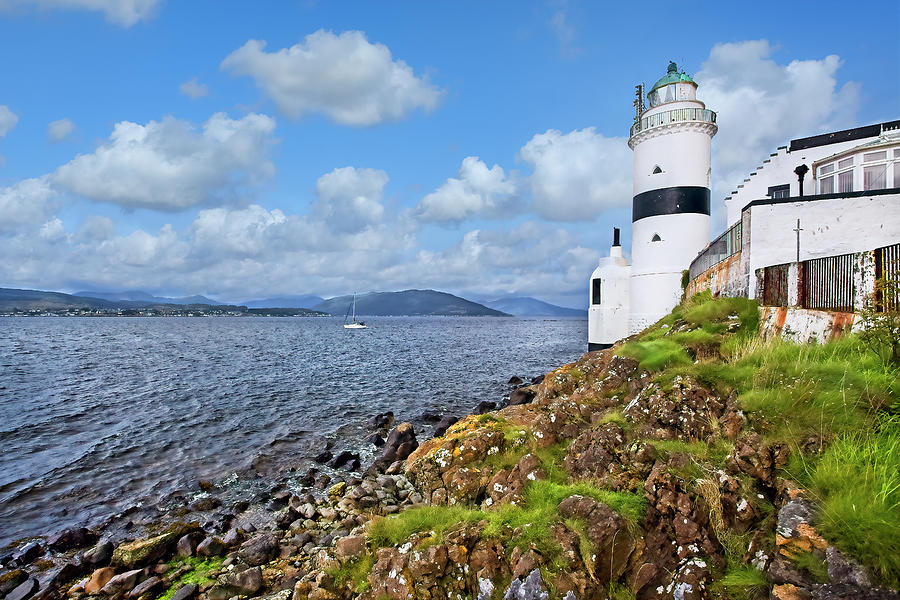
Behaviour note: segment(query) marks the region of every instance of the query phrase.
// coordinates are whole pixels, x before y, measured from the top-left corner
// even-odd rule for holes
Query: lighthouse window
[[[658,242],[662,241],[661,238],[658,233],[655,233],[652,238],[651,241],[652,242]]]
[[[592,280],[592,304],[597,305],[601,304],[601,279],[597,278]]]
[[[652,174],[659,174],[663,172],[661,168],[657,165],[658,166],[655,166],[652,172]]]

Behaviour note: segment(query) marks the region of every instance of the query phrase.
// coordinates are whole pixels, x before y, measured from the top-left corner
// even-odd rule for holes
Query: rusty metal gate
[[[763,277],[763,293],[762,304],[766,306],[787,306],[789,297],[788,290],[788,276],[789,264],[784,264],[765,267]]]
[[[855,262],[852,254],[841,255],[808,260],[800,263],[800,305],[804,308],[828,310],[846,312],[853,312],[855,293],[854,274]]]
[[[876,304],[879,310],[883,312],[895,311],[900,309],[900,243],[875,249],[875,275],[877,284],[876,293]]]

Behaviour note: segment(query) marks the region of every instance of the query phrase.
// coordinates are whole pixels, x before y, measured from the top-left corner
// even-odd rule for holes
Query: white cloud
[[[0,138],[4,137],[15,127],[19,120],[18,116],[14,113],[5,105],[0,105]]]
[[[270,53],[265,52],[266,41],[251,40],[225,58],[220,66],[237,76],[250,76],[261,90],[276,103],[280,111],[294,119],[310,113],[323,113],[339,124],[360,126],[400,119],[419,108],[429,111],[436,108],[441,92],[424,78],[415,76],[411,67],[401,60],[394,60],[386,45],[370,43],[362,31],[349,31],[336,35],[330,31],[319,30],[305,37],[302,43]]]
[[[416,208],[417,215],[424,221],[449,222],[459,222],[471,216],[480,214],[495,215],[504,208],[508,208],[507,203],[516,192],[516,185],[509,179],[498,164],[489,169],[485,163],[475,156],[464,158],[456,178],[450,178],[436,190],[423,198]]]
[[[179,85],[179,91],[183,94],[193,99],[197,99],[206,96],[210,93],[207,85],[198,82],[198,78],[196,76]]]
[[[47,9],[72,9],[102,12],[109,22],[126,27],[130,27],[139,21],[151,18],[163,0],[0,0],[0,9],[22,6],[35,6]]]
[[[56,194],[49,184],[46,177],[34,179],[27,179],[5,188],[0,188],[0,233],[12,232],[25,225],[32,225],[44,222],[53,206]]]
[[[60,142],[72,134],[75,130],[75,123],[68,118],[64,118],[59,120],[48,123],[47,132],[48,139],[52,142]]]
[[[90,154],[81,155],[57,169],[52,176],[53,183],[75,194],[95,201],[112,203],[131,208],[140,207],[163,210],[179,210],[198,205],[233,200],[249,187],[272,176],[274,168],[267,156],[275,121],[266,115],[250,114],[240,119],[232,119],[218,112],[202,125],[202,131],[198,131],[191,123],[168,117],[142,125],[125,121],[116,124],[109,140]]]
[[[381,202],[385,185],[390,180],[384,171],[365,168],[344,167],[335,169],[319,178],[316,185],[317,200],[311,212],[313,217],[322,221],[335,231],[350,232],[357,232],[382,220],[384,213],[384,208]]]
[[[590,127],[564,134],[554,129],[534,136],[520,151],[520,157],[534,167],[529,179],[534,209],[540,216],[552,221],[571,221],[592,219],[607,209],[629,205],[632,195],[632,156],[624,138],[607,138]]]
[[[859,86],[851,81],[839,86],[836,75],[842,63],[838,56],[832,55],[816,60],[795,60],[785,65],[779,64],[771,57],[775,50],[766,39],[715,45],[695,78],[699,85],[698,95],[718,116],[719,131],[713,143],[714,158],[713,189],[716,196],[726,195],[770,153],[791,139],[853,126],[859,102]]]

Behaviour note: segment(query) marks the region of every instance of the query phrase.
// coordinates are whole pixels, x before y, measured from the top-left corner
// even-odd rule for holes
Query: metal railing
[[[658,126],[672,123],[693,121],[698,122],[716,123],[716,113],[710,109],[688,108],[681,108],[658,113],[648,117],[644,117],[634,123],[630,131],[630,137],[644,130]]]
[[[801,262],[799,274],[800,280],[800,306],[804,308],[849,312],[854,310],[855,293],[854,272],[856,262],[852,254],[840,255],[808,260]]]
[[[875,249],[876,306],[880,312],[890,312],[900,310],[900,243]]]
[[[713,266],[741,251],[742,247],[742,223],[739,221],[709,244],[691,263],[689,269],[690,279],[695,278]]]

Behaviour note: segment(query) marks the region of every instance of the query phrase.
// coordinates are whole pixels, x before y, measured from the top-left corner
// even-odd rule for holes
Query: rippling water
[[[362,449],[366,418],[393,409],[398,421],[412,420],[422,440],[431,430],[419,417],[424,411],[460,415],[467,413],[481,400],[500,400],[508,390],[506,382],[512,374],[529,378],[576,359],[586,350],[586,321],[577,319],[467,318],[368,318],[369,330],[344,330],[339,320],[321,318],[0,318],[0,546],[20,536],[50,533],[69,525],[95,525],[129,506],[158,503],[176,492],[196,488],[197,479],[221,481],[261,480],[292,467],[308,467],[310,458],[330,439],[336,448]]]

